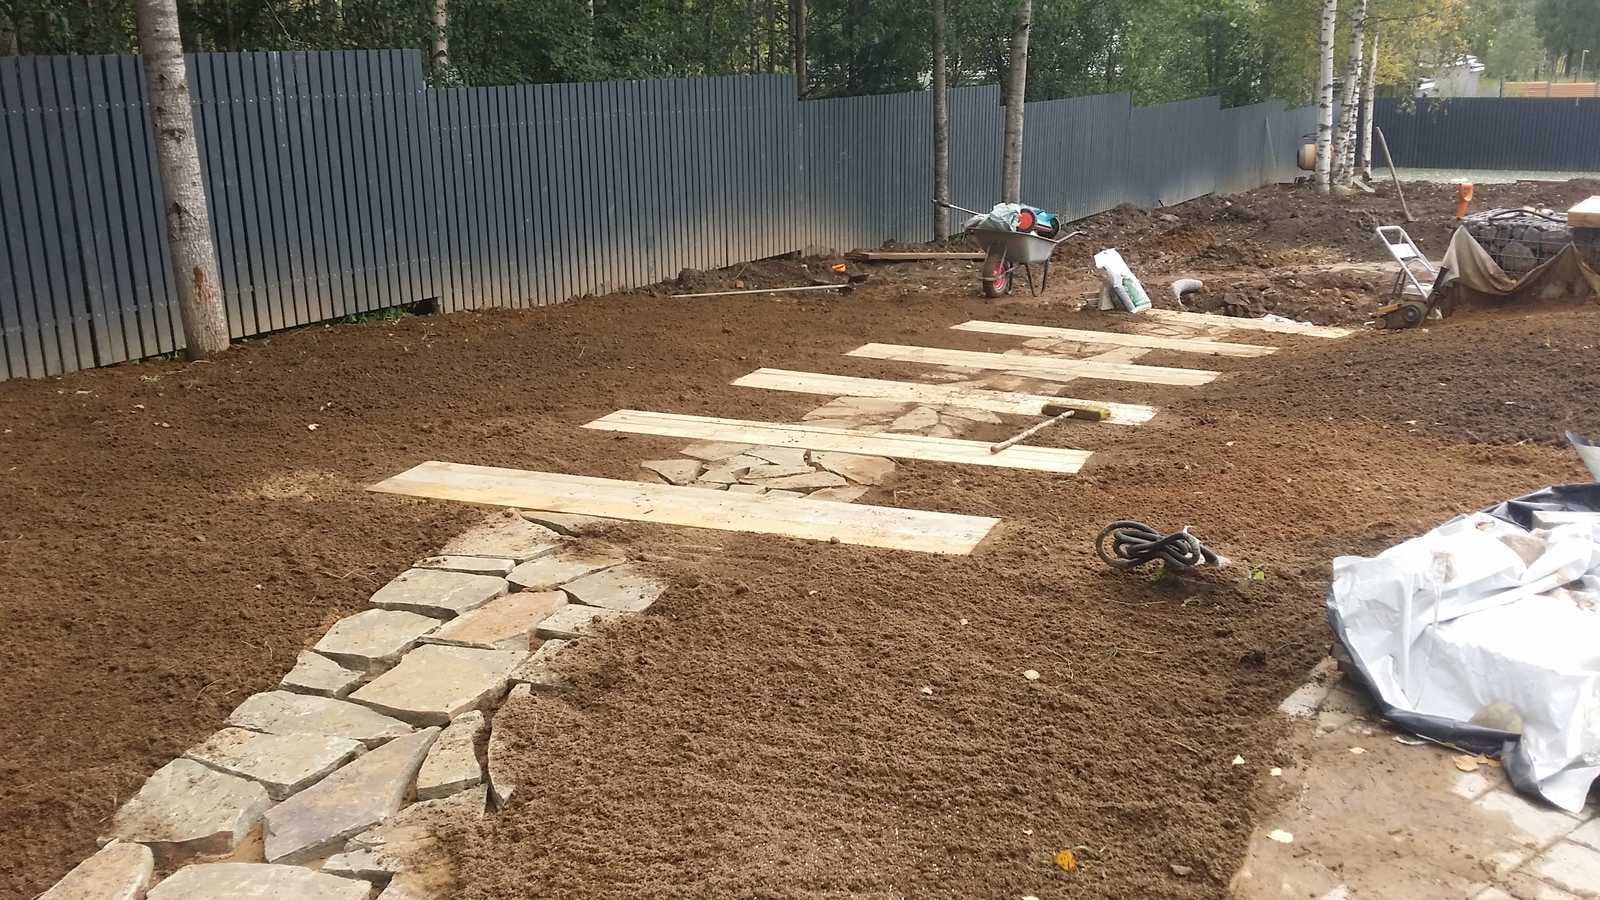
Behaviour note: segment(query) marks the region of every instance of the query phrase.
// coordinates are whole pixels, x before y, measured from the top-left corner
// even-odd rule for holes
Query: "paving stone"
[[[340,620],[315,644],[313,649],[342,665],[369,673],[381,672],[391,667],[426,634],[443,624],[442,620],[403,610],[379,608],[365,610]]]
[[[411,733],[413,729],[405,723],[351,702],[279,691],[254,695],[243,702],[228,718],[227,725],[270,734],[316,734],[359,741],[369,748]]]
[[[790,466],[806,464],[806,449],[797,447],[785,447],[766,445],[754,447],[745,454],[774,465],[786,465]]]
[[[565,589],[575,602],[590,606],[629,612],[641,612],[649,608],[669,586],[667,582],[645,576],[631,564],[624,564],[606,570],[588,575],[567,584]]]
[[[849,430],[864,430],[865,420],[857,416],[850,417],[808,418],[804,419],[807,425],[824,428],[829,428]]]
[[[345,845],[346,852],[364,849],[391,849],[423,841],[435,834],[435,827],[441,820],[480,820],[485,816],[488,796],[488,785],[481,784],[445,798],[418,802],[407,805],[385,821],[351,838]]]
[[[948,425],[941,423],[928,428],[925,433],[927,437],[946,438],[952,438],[956,436],[956,431]]]
[[[764,479],[761,484],[773,490],[806,490],[819,488],[843,486],[848,484],[845,478],[830,472],[813,472],[809,474],[801,474],[780,478]]]
[[[365,685],[350,696],[351,701],[367,705],[380,712],[419,726],[443,726],[462,713],[498,699],[506,689],[510,672],[528,655],[526,651],[493,650],[428,644],[413,650],[394,668]]]
[[[1456,795],[1470,801],[1475,799],[1482,795],[1494,786],[1481,772],[1458,773],[1454,779],[1451,790]]]
[[[537,637],[545,639],[573,640],[591,634],[598,624],[618,618],[624,614],[619,611],[575,604],[569,604],[541,623],[536,632]]]
[[[463,556],[433,556],[422,559],[415,564],[414,568],[435,569],[472,574],[504,577],[518,564],[517,560],[506,558]]]
[[[463,614],[422,639],[424,643],[528,652],[531,636],[538,623],[566,604],[568,599],[562,591],[528,591],[505,595],[476,610]]]
[[[679,451],[682,455],[707,462],[717,462],[743,453],[751,449],[751,445],[722,442],[701,442],[686,447]]]
[[[1486,812],[1504,814],[1523,836],[1512,838],[1527,846],[1543,846],[1573,831],[1580,824],[1579,820],[1560,810],[1537,805],[1507,789],[1490,791],[1476,801],[1473,806]]]
[[[371,850],[356,850],[336,854],[327,858],[319,870],[325,874],[377,883],[386,883],[403,868],[404,859],[394,854]]]
[[[883,416],[897,417],[905,412],[908,403],[879,398],[841,397],[833,402],[842,407],[848,408],[860,413]]]
[[[393,740],[352,762],[315,785],[279,804],[266,814],[265,853],[267,861],[299,865],[342,849],[346,840],[384,821],[398,811],[439,731],[431,728]]]
[[[770,465],[769,461],[763,458],[745,454],[741,454],[718,462],[716,468],[748,469],[748,467]]]
[[[808,495],[810,499],[849,503],[858,499],[866,493],[868,488],[857,485],[841,487],[823,488],[812,492]]]
[[[910,432],[932,427],[939,424],[938,414],[934,409],[927,407],[918,407],[909,412],[895,419],[889,426],[889,431],[902,432]]]
[[[829,419],[843,419],[852,418],[859,415],[861,411],[854,407],[842,403],[840,399],[836,399],[803,414],[802,421],[807,422]]]
[[[538,524],[528,521],[516,512],[507,512],[491,521],[467,530],[448,542],[439,552],[439,556],[472,556],[511,559],[518,564],[556,551],[564,544],[559,534]]]
[[[511,728],[492,728],[487,749],[487,762],[489,795],[497,809],[503,808],[515,793],[517,786],[506,766],[508,760],[516,756],[519,746]],[[533,702],[530,686],[526,684],[519,684],[510,692],[501,708],[502,712],[530,706]]]
[[[1600,819],[1587,821],[1579,828],[1567,835],[1567,839],[1600,851]]]
[[[695,482],[695,483],[685,486],[689,488],[718,491],[724,491],[731,485],[724,483]]]
[[[759,485],[743,484],[729,484],[726,489],[729,493],[740,493],[758,495],[766,493],[768,489]]]
[[[513,686],[517,684],[527,684],[534,690],[561,690],[567,686],[561,678],[552,668],[554,658],[572,645],[572,641],[557,639],[545,640],[539,647],[511,673],[509,680]]]
[[[159,864],[166,868],[199,854],[219,854],[231,851],[251,832],[271,804],[266,791],[260,784],[212,769],[190,759],[178,758],[155,772],[140,789],[115,815],[108,836],[149,846]]]
[[[476,741],[487,726],[487,720],[481,710],[472,710],[456,718],[442,733],[431,749],[418,774],[416,796],[419,801],[442,799],[482,783],[482,773],[475,751]]]
[[[1577,895],[1553,886],[1549,883],[1528,873],[1528,869],[1509,873],[1504,876],[1504,884],[1513,900],[1581,900]],[[1590,897],[1600,896],[1591,891],[1586,894]]]
[[[747,484],[766,484],[767,480],[798,475],[812,474],[816,471],[809,465],[764,465],[751,467],[740,477],[740,481]]]
[[[365,679],[364,673],[344,667],[330,659],[312,651],[304,650],[299,653],[295,667],[280,682],[280,689],[299,693],[332,698],[344,698]]]
[[[793,498],[806,497],[805,493],[798,491],[779,489],[769,489],[765,496],[780,498]]]
[[[201,744],[186,751],[186,757],[224,772],[260,783],[272,800],[280,801],[318,781],[366,750],[359,741],[313,734],[266,734],[238,728],[225,728]]]
[[[510,583],[523,591],[538,589],[551,589],[588,574],[625,562],[626,558],[619,553],[581,553],[574,551],[568,551],[557,555],[534,561],[518,566],[509,577]]]
[[[143,900],[153,877],[154,860],[151,850],[141,844],[115,840],[79,864],[36,900]]]
[[[563,536],[574,537],[602,532],[616,525],[615,521],[599,517],[554,512],[522,510],[518,513],[523,519],[545,527]]]
[[[1532,874],[1557,887],[1581,896],[1590,898],[1600,896],[1600,851],[1581,845],[1563,841],[1547,850],[1528,865],[1528,869]]]
[[[700,475],[696,483],[707,484],[729,484],[738,482],[741,476],[749,468],[745,466],[734,467],[724,466],[719,466],[708,469]]]
[[[814,451],[809,455],[812,462],[826,470],[859,484],[872,485],[879,485],[896,470],[896,463],[886,458],[873,456],[833,452]]]
[[[702,463],[696,460],[688,459],[674,459],[668,460],[649,461],[641,463],[641,467],[657,474],[668,483],[675,485],[685,485],[695,480],[702,468]]]
[[[371,884],[290,865],[274,865],[258,863],[214,863],[186,867],[175,872],[149,892],[147,900],[366,900],[371,890]]]
[[[939,411],[942,417],[947,416],[968,421],[989,424],[1003,424],[1003,420],[996,414],[988,410],[964,407],[941,407]]]
[[[449,618],[471,610],[506,592],[508,588],[506,578],[413,568],[400,575],[373,595],[370,605],[383,609],[402,610],[427,615]]]

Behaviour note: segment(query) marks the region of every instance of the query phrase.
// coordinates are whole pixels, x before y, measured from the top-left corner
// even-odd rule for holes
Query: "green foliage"
[[[1537,28],[1549,53],[1561,61],[1567,75],[1575,75],[1583,51],[1588,49],[1591,62],[1600,55],[1600,3],[1595,0],[1539,0],[1536,15]]]

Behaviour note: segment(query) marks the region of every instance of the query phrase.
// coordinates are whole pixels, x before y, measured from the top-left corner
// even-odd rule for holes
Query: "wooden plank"
[[[1157,411],[1151,406],[972,388],[967,386],[894,381],[766,368],[762,368],[731,383],[737,386],[839,397],[843,396],[881,399],[911,403],[960,407],[1014,415],[1042,415],[1045,403],[1102,406],[1112,411],[1107,423],[1132,426],[1148,421]]]
[[[1569,227],[1600,228],[1600,196],[1592,196],[1570,208],[1567,218]]]
[[[779,535],[894,549],[957,555],[968,554],[1000,520],[992,518],[794,498],[770,497],[570,475],[429,461],[371,487],[371,491],[663,524]]]
[[[1116,333],[1088,330],[975,320],[952,326],[954,330],[994,334],[1076,341],[1151,349],[1157,349],[1235,357],[1258,357],[1268,355],[1276,351],[1276,347],[1149,335]]]
[[[1201,385],[1214,380],[1220,373],[1213,371],[1067,359],[1058,357],[1016,355],[870,343],[847,353],[848,356],[1013,372],[1074,378],[1080,377],[1170,385]]]
[[[1232,317],[1167,310],[1150,309],[1145,311],[1144,316],[1178,325],[1243,329],[1328,338],[1342,338],[1354,333],[1350,329],[1293,322],[1281,322],[1259,319]]]
[[[984,252],[961,252],[957,251],[939,252],[889,251],[859,249],[846,254],[846,259],[857,261],[904,261],[927,260],[961,260],[982,261],[985,257]]]
[[[621,410],[586,424],[584,428],[686,438],[697,440],[777,446],[952,463],[1028,469],[1070,474],[1077,472],[1091,454],[1083,450],[1017,446],[998,453],[989,452],[990,443],[895,433],[876,433],[812,425],[773,423],[632,410]]]

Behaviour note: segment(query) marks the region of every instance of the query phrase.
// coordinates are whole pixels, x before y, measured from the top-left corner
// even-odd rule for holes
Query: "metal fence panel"
[[[1382,129],[1396,165],[1413,167],[1503,169],[1587,172],[1600,171],[1600,98],[1475,98],[1419,99],[1382,98],[1375,100],[1373,122]]]

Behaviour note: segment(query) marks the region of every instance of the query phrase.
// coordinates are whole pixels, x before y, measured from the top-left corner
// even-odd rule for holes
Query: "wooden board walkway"
[[[684,526],[779,535],[886,548],[956,555],[968,554],[997,523],[999,519],[796,498],[772,497],[550,473],[428,461],[369,488],[373,491],[483,504]]]
[[[767,368],[763,368],[732,381],[737,386],[839,397],[871,398],[927,405],[961,407],[1005,414],[1033,416],[1043,415],[1043,406],[1048,403],[1101,406],[1111,411],[1107,424],[1136,425],[1148,421],[1157,413],[1152,406],[972,388],[967,386],[894,381]]]
[[[1131,334],[975,320],[952,326],[954,330],[994,334],[1084,342],[1245,358],[1265,356],[1276,352],[1276,347],[1137,334]]]
[[[877,433],[812,425],[774,423],[630,410],[621,410],[586,424],[584,428],[675,437],[698,440],[787,447],[962,464],[1027,469],[1069,474],[1076,473],[1091,455],[1088,451],[1018,445],[996,453],[989,452],[990,443],[889,432]]]
[[[872,343],[848,352],[849,356],[940,365],[1015,372],[1045,376],[1053,375],[1069,378],[1090,378],[1170,385],[1197,385],[1209,383],[1221,373],[1213,371],[1067,359],[1058,357],[1015,355]]]
[[[1178,325],[1214,327],[1253,330],[1276,333],[1300,335],[1334,339],[1345,337],[1353,333],[1350,329],[1293,322],[1280,322],[1258,319],[1202,314],[1179,311],[1150,309],[1141,314],[1156,320]]]

